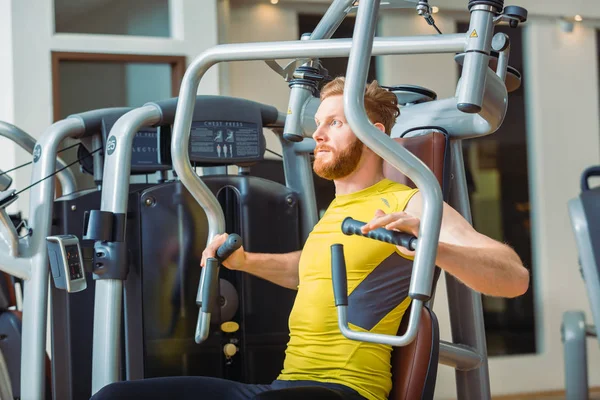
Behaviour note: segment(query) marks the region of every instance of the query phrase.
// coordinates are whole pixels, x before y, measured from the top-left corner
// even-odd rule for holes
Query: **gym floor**
[[[517,395],[501,396],[493,397],[493,400],[565,400],[565,393],[561,391],[552,391],[550,392],[542,392],[523,395]],[[589,400],[600,400],[600,388],[592,388],[590,391],[590,395]]]

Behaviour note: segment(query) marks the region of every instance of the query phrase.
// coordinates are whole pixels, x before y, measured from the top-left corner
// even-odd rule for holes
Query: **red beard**
[[[337,154],[330,148],[324,145],[315,147],[315,155],[319,150],[324,149],[329,150],[331,157],[326,161],[321,158],[316,158],[314,162],[313,168],[316,174],[324,179],[333,180],[341,179],[351,174],[357,167],[361,158],[364,146],[360,140],[357,139],[349,146],[338,154]]]

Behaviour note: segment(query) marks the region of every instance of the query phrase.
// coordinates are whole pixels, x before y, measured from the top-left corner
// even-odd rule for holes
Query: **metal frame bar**
[[[120,363],[122,302],[123,281],[116,279],[100,279],[96,281],[92,365],[92,395],[108,384],[119,380]],[[131,169],[132,145],[134,137],[140,128],[158,123],[162,115],[158,106],[148,105],[131,111],[119,118],[110,131],[109,138],[115,138],[115,148],[113,153],[106,152],[104,167],[104,176],[112,178],[104,182],[101,200],[101,211],[106,211],[118,214],[126,214],[128,206],[129,182]],[[126,259],[117,262],[127,263]],[[95,248],[100,245],[96,243]]]
[[[584,313],[579,311],[568,311],[563,314],[562,333],[562,339],[564,346],[564,359],[565,379],[566,399],[571,400],[585,400],[589,399],[588,369],[587,358],[586,327]]]
[[[45,377],[45,361],[47,310],[49,269],[46,242],[46,237],[50,235],[54,192],[54,179],[46,179],[32,187],[30,195],[30,226],[32,230],[32,234],[25,243],[22,253],[29,263],[31,272],[28,280],[25,280],[23,310],[21,365],[21,398],[26,399],[40,399],[44,397]],[[39,159],[33,163],[32,182],[38,181],[52,174],[56,168],[56,155],[59,144],[67,137],[77,137],[85,133],[85,127],[82,121],[71,119],[66,119],[51,125],[42,135],[37,143],[40,147],[41,151]]]
[[[456,370],[457,398],[462,399],[487,399],[491,398],[486,340],[481,295],[460,282],[450,274],[445,272],[448,301],[453,343],[467,346],[471,348],[482,357],[481,363],[477,368],[469,370]],[[451,175],[453,179],[451,183],[449,205],[455,209],[472,225],[472,221],[465,173],[461,140],[451,140]]]
[[[352,45],[352,39],[330,39],[328,40],[316,40],[219,45],[207,50],[195,59],[187,70],[182,82],[173,129],[173,135],[171,149],[174,168],[182,182],[202,207],[208,212],[210,230],[208,239],[209,243],[215,235],[224,232],[224,223],[219,228],[218,219],[213,213],[221,208],[211,206],[209,202],[216,202],[213,195],[194,172],[187,153],[189,137],[196,94],[200,80],[210,67],[220,62],[259,60],[285,58],[305,58],[310,57],[331,58],[348,56]],[[433,36],[417,36],[405,38],[375,38],[372,55],[447,53],[455,53],[464,50],[465,42],[465,34],[452,34],[441,37]]]

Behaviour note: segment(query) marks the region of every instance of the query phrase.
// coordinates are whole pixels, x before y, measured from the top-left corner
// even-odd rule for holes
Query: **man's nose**
[[[317,127],[312,136],[314,140],[318,142],[323,141],[325,140],[326,136],[323,129],[322,125]]]

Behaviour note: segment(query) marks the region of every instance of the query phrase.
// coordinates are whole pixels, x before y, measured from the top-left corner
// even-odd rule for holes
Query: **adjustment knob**
[[[226,357],[230,358],[234,356],[237,352],[237,346],[231,343],[228,343],[223,347],[223,351]]]

